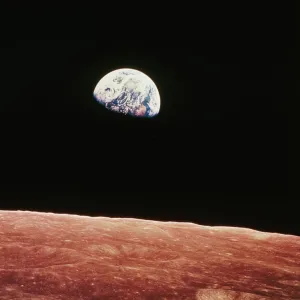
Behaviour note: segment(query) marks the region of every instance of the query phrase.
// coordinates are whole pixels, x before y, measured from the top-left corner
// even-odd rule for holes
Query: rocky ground
[[[0,211],[0,299],[45,300],[63,299],[70,300],[124,299],[137,300],[141,299],[168,300],[227,300],[300,299],[300,237],[295,236],[261,232],[248,229],[225,227],[208,227],[190,223],[164,222],[120,218],[90,217],[44,213],[13,211]]]

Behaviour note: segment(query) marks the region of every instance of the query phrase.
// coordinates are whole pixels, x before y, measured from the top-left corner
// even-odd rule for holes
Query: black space
[[[0,106],[1,132],[1,162],[0,209],[19,209],[107,216],[115,216],[196,222],[201,224],[249,227],[260,230],[299,234],[297,206],[288,196],[288,134],[287,101],[292,95],[290,85],[293,80],[293,58],[295,51],[295,36],[288,28],[293,22],[287,11],[281,7],[266,7],[251,5],[232,7],[223,4],[224,7],[208,7],[204,10],[182,6],[164,15],[161,7],[159,16],[153,18],[148,10],[142,20],[132,13],[123,18],[136,20],[126,26],[115,17],[110,26],[106,26],[108,18],[103,11],[99,12],[98,19],[89,16],[97,25],[94,39],[77,39],[85,35],[75,30],[86,24],[83,16],[69,13],[76,21],[72,26],[64,13],[59,20],[72,29],[72,39],[14,39],[14,33],[8,34],[9,39],[1,42],[1,58],[2,94]],[[138,119],[109,112],[93,99],[93,90],[100,79],[110,71],[125,67],[138,69],[150,76],[159,88],[162,103],[160,115],[152,119]],[[34,26],[36,30],[46,18],[39,15],[37,24],[24,29],[21,21],[17,27],[25,38]],[[15,2],[13,9],[24,9],[20,3]],[[57,23],[57,19],[52,14],[53,21],[48,28]]]

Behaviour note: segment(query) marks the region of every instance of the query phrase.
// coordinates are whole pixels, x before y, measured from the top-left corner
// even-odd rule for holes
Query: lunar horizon
[[[20,211],[0,211],[0,299],[31,300],[55,300],[60,299],[79,300],[96,300],[100,299],[117,300],[217,300],[300,300],[300,237],[289,235],[262,232],[246,228],[201,226],[193,223],[177,222],[166,222],[127,218],[92,217],[74,215]]]

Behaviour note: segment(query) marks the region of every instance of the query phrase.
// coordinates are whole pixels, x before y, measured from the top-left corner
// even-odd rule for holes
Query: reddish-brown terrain
[[[248,229],[224,227],[210,227],[187,223],[148,221],[144,220],[78,216],[14,211],[0,211],[0,299],[45,300],[63,299],[70,300],[122,299],[135,300],[141,299],[168,300],[227,300],[300,299],[300,237],[294,236],[260,232]]]

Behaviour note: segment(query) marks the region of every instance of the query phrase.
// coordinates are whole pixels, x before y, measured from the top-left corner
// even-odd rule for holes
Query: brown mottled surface
[[[26,212],[18,212],[0,211],[0,299],[44,300],[65,299],[69,300],[124,299],[185,300],[189,299],[202,300],[225,300],[300,299],[300,237],[260,232],[247,229],[223,227],[209,227],[188,223],[162,222],[133,219],[92,218],[79,216]]]

